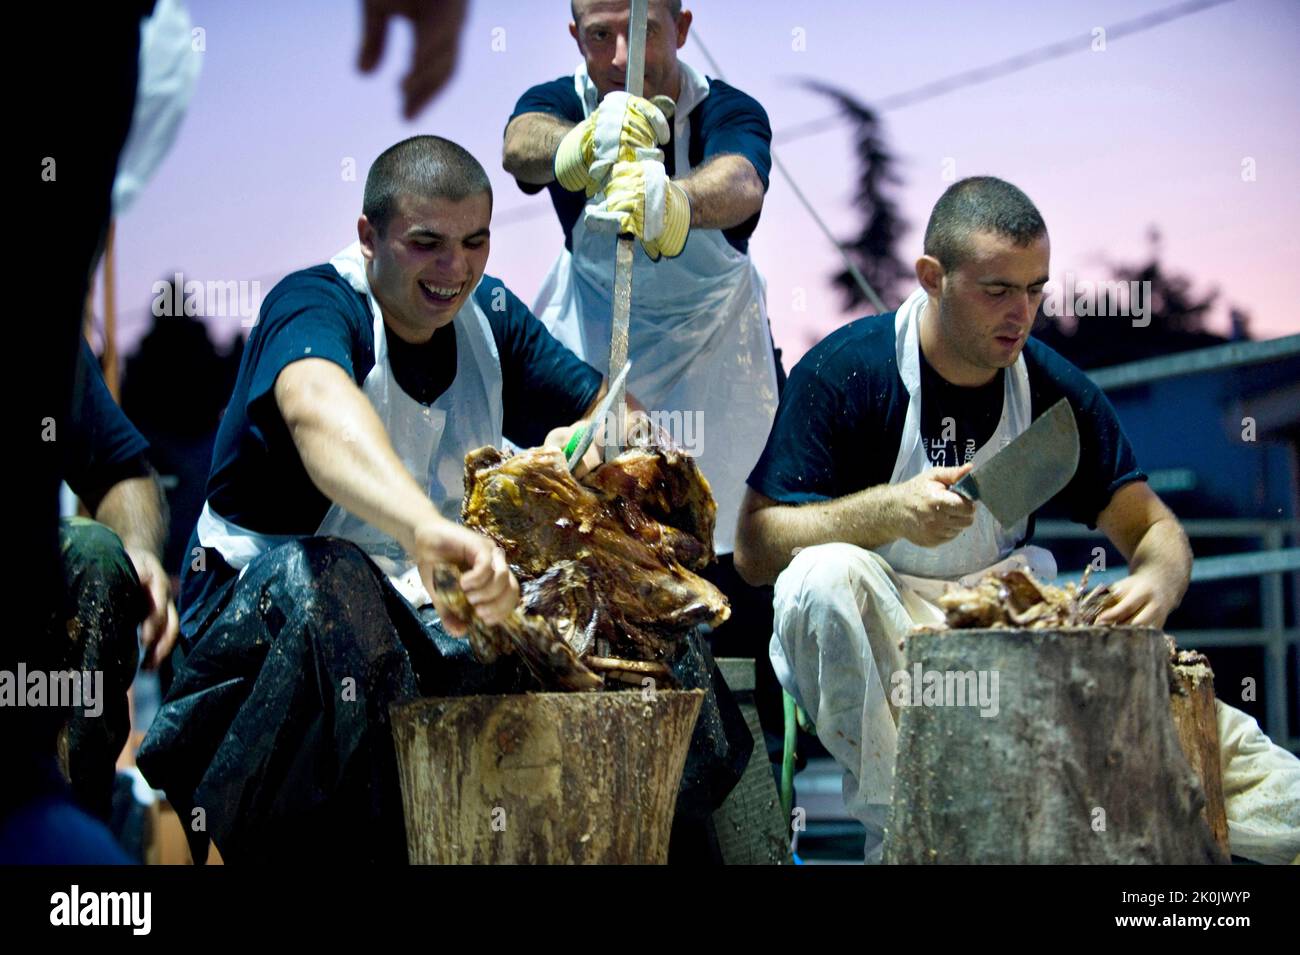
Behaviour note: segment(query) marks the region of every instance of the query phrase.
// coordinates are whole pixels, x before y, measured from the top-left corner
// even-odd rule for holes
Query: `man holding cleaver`
[[[750,476],[737,532],[736,568],[752,584],[775,582],[775,620],[770,652],[779,680],[813,717],[819,737],[844,770],[846,808],[867,827],[867,861],[878,861],[897,745],[897,714],[889,702],[890,675],[904,668],[899,642],[914,625],[944,621],[934,601],[950,580],[972,584],[989,571],[1022,565],[1043,579],[1056,576],[1051,553],[1025,544],[1032,531],[1033,512],[1053,498],[1077,522],[1100,528],[1129,562],[1130,574],[1110,588],[1121,598],[1097,622],[1161,627],[1188,587],[1192,553],[1179,521],[1150,488],[1110,403],[1089,377],[1030,335],[1048,275],[1050,242],[1041,214],[1019,189],[994,177],[975,177],[952,184],[932,210],[916,272],[921,286],[894,313],[859,319],[825,338],[794,368],[765,451]],[[1271,760],[1268,784],[1299,808],[1300,764],[1255,729],[1254,749]],[[1229,795],[1227,812],[1235,853],[1254,808],[1243,801],[1235,808]],[[1247,715],[1220,705],[1220,734],[1225,740],[1239,735]],[[1295,855],[1299,821],[1281,838]],[[1232,759],[1225,760],[1225,795],[1229,794]]]

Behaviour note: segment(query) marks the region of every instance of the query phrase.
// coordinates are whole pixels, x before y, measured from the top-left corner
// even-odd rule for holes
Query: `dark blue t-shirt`
[[[692,110],[689,121],[690,139],[687,153],[693,169],[717,154],[737,154],[743,156],[752,163],[766,191],[771,167],[771,129],[766,112],[755,99],[720,80],[709,78],[710,94]],[[583,105],[575,88],[573,76],[568,76],[532,87],[520,97],[510,119],[526,113],[545,113],[576,123],[584,119]],[[554,181],[545,185],[564,231],[566,249],[572,250],[572,231],[587,201],[584,192],[569,192]],[[723,230],[724,236],[733,247],[744,254],[762,212],[734,227]],[[663,148],[665,167],[670,177],[675,176],[675,148],[672,139]],[[534,195],[542,186],[519,182],[522,191]]]
[[[101,374],[98,362],[84,339],[81,343],[73,401],[73,415],[68,424],[66,437],[55,433],[62,449],[65,480],[93,516],[106,493],[120,481],[144,476],[150,473],[145,453],[149,445],[111,396]]]
[[[234,390],[216,440],[206,496],[213,510],[236,525],[267,535],[310,535],[317,529],[331,505],[309,477],[274,398],[274,383],[285,366],[305,358],[322,358],[338,364],[361,386],[375,362],[373,318],[367,301],[329,264],[290,274],[268,293],[244,351]],[[489,320],[501,363],[504,436],[519,446],[540,445],[549,430],[580,419],[599,391],[603,377],[552,337],[527,307],[497,279],[485,275],[473,295]],[[399,386],[415,399],[429,405],[450,386],[456,371],[455,329],[448,323],[424,344],[411,345],[390,334],[387,338],[391,365]],[[188,560],[182,576],[181,607],[183,630],[194,608],[234,575],[216,551],[206,550],[202,573]],[[198,546],[196,531],[189,542],[192,555]]]
[[[790,374],[767,444],[747,483],[756,491],[785,505],[831,500],[890,481],[901,441],[909,397],[898,371],[895,353],[894,313],[862,318],[834,331],[803,357]],[[1080,456],[1077,474],[1046,507],[1091,528],[1119,486],[1145,478],[1113,408],[1103,392],[1085,374],[1043,343],[1030,337],[1024,351],[1035,418],[1062,398],[1068,398],[1079,424]],[[1002,412],[1005,371],[984,386],[960,387],[943,380],[922,358],[922,442],[933,466],[952,466],[964,463],[992,436]]]

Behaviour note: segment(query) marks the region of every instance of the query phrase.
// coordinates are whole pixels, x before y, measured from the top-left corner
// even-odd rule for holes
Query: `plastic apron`
[[[972,575],[977,576],[1008,559],[1016,542],[1024,538],[1027,529],[1028,517],[1011,528],[1002,527],[986,506],[977,505],[974,522],[957,537],[937,547],[923,547],[902,538],[875,550],[905,582],[925,591],[923,580],[954,580]],[[919,329],[928,298],[923,289],[918,289],[899,307],[895,318],[897,366],[909,398],[898,454],[889,483],[903,483],[931,467],[923,446],[921,432],[922,408]],[[1026,362],[1022,353],[1004,376],[1004,397],[1001,418],[992,436],[977,451],[972,461],[977,468],[1027,428],[1032,420],[1031,399]],[[1049,554],[1041,548],[1023,548],[1027,562],[1043,577],[1055,577],[1056,567]]]
[[[359,243],[354,243],[329,261],[355,290],[366,295],[373,316],[375,363],[361,387],[384,425],[392,445],[407,470],[426,491],[443,516],[458,521],[463,494],[464,456],[471,449],[500,442],[502,425],[502,380],[499,357],[490,324],[472,296],[453,320],[457,351],[456,377],[446,391],[428,407],[406,394],[394,378],[387,354],[386,330],[379,307],[369,289]],[[415,566],[396,540],[333,503],[315,534],[355,541],[395,581]],[[217,550],[230,566],[241,571],[250,561],[272,547],[301,535],[264,535],[239,527],[219,516],[206,502],[198,523],[199,543]]]
[[[129,210],[172,146],[193,94],[203,57],[193,46],[191,19],[181,0],[157,0],[152,14],[141,22],[138,86],[130,129],[119,158],[112,193],[113,215],[119,219]]]
[[[719,504],[714,541],[717,553],[730,553],[746,479],[764,448],[777,407],[776,376],[766,309],[764,282],[749,257],[733,248],[718,229],[693,229],[681,255],[652,262],[638,244],[634,258],[628,353],[636,361],[627,386],[686,450],[694,452]],[[533,310],[557,339],[608,376],[616,236],[588,229],[582,216],[572,231],[572,253],[563,250],[542,286]],[[690,114],[709,93],[708,79],[682,62],[682,90],[672,122],[676,177],[689,173]],[[588,116],[597,106],[598,94],[583,65],[575,72],[575,88]]]

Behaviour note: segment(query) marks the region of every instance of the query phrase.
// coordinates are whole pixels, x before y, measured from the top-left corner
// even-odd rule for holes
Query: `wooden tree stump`
[[[688,747],[704,695],[703,690],[633,692],[553,693],[427,699],[392,706],[391,713],[404,805],[409,860],[413,863],[540,863],[665,864],[672,818]]]
[[[1145,628],[1091,628],[1075,630],[961,630],[924,632],[906,638],[903,648],[913,696],[922,703],[902,708],[893,798],[883,851],[886,863],[1201,863],[1227,861],[1200,812],[1206,801],[1197,775],[1184,756],[1171,717],[1167,644],[1161,632]],[[955,692],[962,673],[982,674],[994,706],[960,705]],[[946,705],[934,705],[934,674],[946,688]]]
[[[1212,670],[1206,657],[1191,651],[1183,651],[1171,663],[1171,712],[1183,753],[1200,779],[1206,799],[1202,814],[1224,854],[1229,853],[1228,831],[1220,761],[1220,745]]]

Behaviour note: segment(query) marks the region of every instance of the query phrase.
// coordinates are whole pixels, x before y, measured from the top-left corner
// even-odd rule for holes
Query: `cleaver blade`
[[[1079,442],[1076,419],[1067,399],[1061,399],[1002,449],[950,488],[970,500],[983,502],[1004,529],[1013,526],[1048,501],[1066,486],[1076,471],[1079,458]]]

